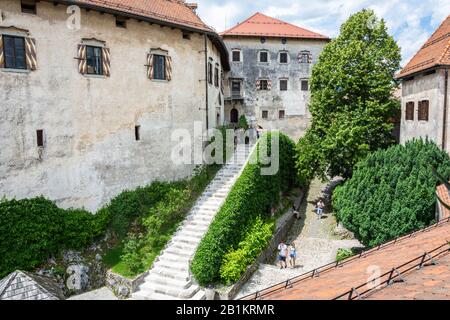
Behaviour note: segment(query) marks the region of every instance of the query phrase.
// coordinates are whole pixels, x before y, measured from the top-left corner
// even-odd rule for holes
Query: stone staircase
[[[204,290],[196,283],[189,270],[191,261],[198,245],[208,229],[210,224],[219,210],[235,182],[240,175],[255,145],[238,145],[234,155],[223,167],[202,194],[181,226],[161,254],[155,261],[152,268],[137,291],[133,293],[130,299],[135,300],[204,300],[206,296]]]

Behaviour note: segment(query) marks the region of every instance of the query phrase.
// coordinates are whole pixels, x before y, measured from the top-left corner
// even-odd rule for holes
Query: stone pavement
[[[71,297],[66,300],[118,300],[118,299],[110,289],[106,287],[102,287],[102,288]]]
[[[296,268],[280,269],[275,259],[271,265],[261,265],[248,282],[243,287],[237,296],[239,298],[284,281],[307,272],[336,260],[336,255],[339,248],[350,248],[363,247],[356,239],[341,239],[333,233],[336,226],[336,221],[331,211],[330,197],[331,191],[338,181],[337,179],[328,184],[320,181],[316,179],[310,183],[309,189],[299,209],[301,215],[301,219],[296,221],[292,227],[286,243],[295,243],[297,250]],[[318,220],[315,211],[315,206],[319,199],[323,200],[326,206],[325,213],[321,220]]]

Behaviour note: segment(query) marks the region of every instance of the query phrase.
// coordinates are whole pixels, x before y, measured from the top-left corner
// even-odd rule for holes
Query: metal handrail
[[[355,260],[358,260],[370,254],[383,248],[385,248],[402,240],[430,230],[442,225],[450,222],[450,217],[441,220],[436,223],[406,235],[398,237],[385,243],[365,251],[363,251],[359,254],[342,261],[335,261],[319,267],[300,275],[278,283],[240,298],[239,300],[257,300],[274,292],[287,288],[288,285],[292,287],[293,285],[305,280],[315,277],[317,273],[325,272],[345,265]]]
[[[402,275],[418,267],[421,268],[430,260],[433,265],[434,263],[433,259],[438,256],[446,252],[450,251],[450,242],[447,242],[441,245],[429,252],[425,252],[425,253],[399,266],[393,268],[389,271],[378,277],[356,287],[354,287],[350,290],[334,298],[333,300],[337,300],[342,298],[348,295],[348,300],[355,300],[353,293],[357,291],[357,300],[371,291],[379,289],[385,284],[389,285],[395,282],[397,278],[401,278],[403,282]],[[373,287],[368,285],[376,280],[389,276],[387,279],[381,282],[377,285]],[[418,260],[419,262],[409,267],[403,271],[399,270],[413,263]],[[366,287],[367,285],[368,289],[359,293],[358,290],[359,289]],[[444,247],[449,247],[444,250],[442,250],[432,256],[433,253],[443,248]]]

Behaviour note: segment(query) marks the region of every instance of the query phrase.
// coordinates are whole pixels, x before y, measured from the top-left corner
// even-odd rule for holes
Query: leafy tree
[[[408,143],[404,146],[399,145],[383,150],[371,153],[367,158],[357,164],[352,178],[348,180],[344,185],[337,187],[333,194],[333,205],[336,211],[336,217],[364,244],[368,246],[375,246],[402,235],[429,225],[435,218],[437,176],[433,172],[433,166],[444,177],[450,177],[450,159],[447,153],[439,149],[437,145],[429,141],[415,140]]]
[[[312,116],[312,125],[305,137],[300,140],[298,147],[297,169],[302,180],[309,180],[314,176],[342,176],[346,178],[351,177],[353,167],[357,162],[365,158],[369,152],[390,146],[394,141],[391,134],[393,127],[389,119],[398,112],[399,104],[391,95],[396,86],[394,75],[399,68],[401,59],[400,50],[393,38],[388,33],[384,21],[378,20],[373,11],[365,9],[353,15],[341,26],[340,35],[326,46],[313,69],[311,81],[311,97],[310,109]]]
[[[249,126],[245,115],[241,115],[239,119],[239,127],[245,130],[248,130],[249,128]]]

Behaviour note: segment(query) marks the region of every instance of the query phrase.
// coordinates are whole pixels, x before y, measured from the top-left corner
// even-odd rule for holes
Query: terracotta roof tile
[[[76,0],[73,2],[77,3],[96,6],[101,8],[105,8],[150,18],[153,18],[162,21],[173,23],[178,25],[190,27],[205,31],[213,31],[210,27],[205,24],[183,0],[141,0],[137,1],[133,0]]]
[[[262,299],[273,300],[301,300],[308,299],[320,300],[333,299],[356,287],[366,283],[369,277],[368,268],[374,266],[379,267],[380,275],[400,266],[440,246],[448,246],[450,231],[450,220],[443,220],[437,225],[403,238],[390,244],[363,255],[362,257],[351,260],[339,267],[333,267],[326,271],[322,271],[318,277],[308,277],[293,283],[292,287],[286,289],[284,284],[266,291],[268,294],[262,296]],[[404,292],[405,296],[411,294],[408,298],[417,298],[415,294],[433,291],[433,287],[442,291],[437,296],[450,295],[450,287],[442,286],[442,274],[445,270],[441,268],[430,269],[426,267],[420,275],[427,281],[409,286],[410,292]],[[366,290],[365,285],[361,290]]]
[[[398,75],[397,77],[400,78],[437,66],[442,65],[450,66],[450,14],[442,23],[439,27]]]
[[[440,199],[446,203],[446,204],[450,205],[450,196],[449,192],[444,184],[438,186],[436,191]],[[450,210],[449,210],[442,205],[442,204],[438,202],[439,208],[442,215],[441,218],[446,218],[450,217]]]
[[[243,22],[238,24],[230,29],[220,34],[223,36],[258,36],[275,37],[298,38],[303,38],[327,40],[330,38],[305,29],[265,15],[258,12]]]

